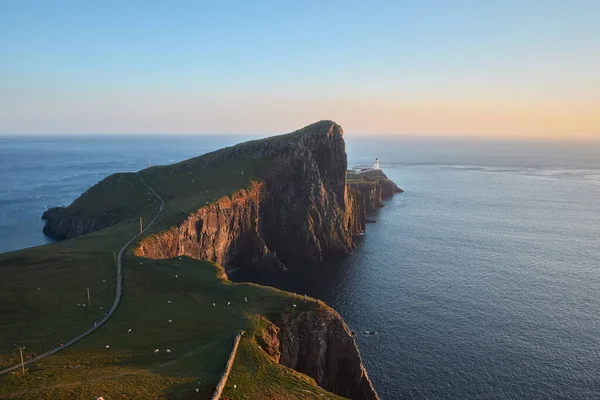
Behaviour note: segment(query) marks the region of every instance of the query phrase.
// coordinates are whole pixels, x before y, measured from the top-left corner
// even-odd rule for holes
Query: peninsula
[[[382,199],[402,191],[378,169],[359,173],[348,171],[342,127],[331,121],[320,121],[292,133],[244,143],[172,165],[151,167],[136,173],[113,174],[89,189],[70,205],[45,211],[45,234],[67,241],[0,255],[0,370],[20,362],[13,343],[26,348],[24,358],[36,361],[26,365],[25,377],[20,368],[0,376],[0,398],[90,398],[94,396],[140,398],[211,398],[220,380],[235,340],[240,342],[223,385],[222,399],[275,399],[320,398],[378,399],[351,333],[337,312],[316,299],[305,299],[280,290],[247,283],[231,283],[226,272],[235,268],[284,270],[287,263],[320,262],[352,252],[354,236],[365,231],[368,212],[383,206]],[[37,361],[38,355],[89,330],[89,334],[62,351]],[[91,299],[83,290],[91,289]]]

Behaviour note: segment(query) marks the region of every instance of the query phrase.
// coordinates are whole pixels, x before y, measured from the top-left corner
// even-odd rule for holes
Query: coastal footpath
[[[227,282],[226,271],[236,268],[261,269],[283,269],[290,262],[320,262],[352,252],[354,236],[365,231],[368,213],[384,205],[382,199],[402,191],[378,169],[357,175],[348,171],[342,127],[331,121],[321,121],[289,134],[243,143],[173,165],[148,168],[138,173],[166,202],[165,213],[150,231],[131,247],[130,256],[151,263],[155,260],[175,264],[183,258],[214,262],[225,269],[219,279]],[[351,399],[378,399],[371,383],[350,330],[335,311],[311,298],[308,305],[285,307],[261,315],[260,329],[249,330],[248,340],[273,362],[310,377],[316,385],[332,393]],[[44,214],[46,234],[60,239],[75,238],[95,232],[105,232],[134,217],[146,206],[155,206],[150,197],[128,196],[126,191],[136,189],[128,180],[127,174],[116,174],[105,179],[87,191],[70,206],[51,209]],[[236,378],[236,366],[245,361],[237,359],[232,376]],[[246,345],[243,339],[240,346],[242,355]],[[235,398],[225,387],[224,395]]]

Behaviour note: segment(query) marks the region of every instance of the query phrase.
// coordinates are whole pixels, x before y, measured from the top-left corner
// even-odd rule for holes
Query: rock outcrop
[[[382,185],[374,182],[362,182],[360,183],[350,183],[349,185],[357,190],[361,193],[365,206],[366,212],[368,213],[374,211],[375,209],[383,207]]]
[[[102,217],[84,217],[76,215],[69,215],[67,207],[56,207],[49,209],[43,213],[42,218],[46,223],[43,229],[43,233],[56,239],[61,240],[76,237],[100,230],[110,226],[119,221],[114,215],[107,214]]]
[[[258,230],[259,204],[261,196],[264,191],[264,182],[253,182],[248,188],[237,191],[233,195],[224,197],[213,203],[199,209],[193,214],[189,215],[183,223],[168,230],[145,238],[135,250],[137,255],[149,258],[158,259],[172,258],[176,255],[184,255],[198,259],[210,260],[224,266],[239,266],[248,265],[266,268],[280,268],[284,267],[273,252],[269,251]]]
[[[328,307],[322,310],[296,311],[284,314],[259,337],[257,341],[265,351],[281,364],[312,377],[320,387],[341,396],[355,400],[375,400],[379,398],[370,380],[351,332],[339,314],[332,309]]]

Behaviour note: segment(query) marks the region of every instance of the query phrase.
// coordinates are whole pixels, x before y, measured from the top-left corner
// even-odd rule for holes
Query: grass
[[[267,399],[325,399],[338,400],[342,398],[317,386],[313,379],[292,369],[274,363],[270,358],[259,346],[254,337],[243,337],[238,350],[235,363],[223,393],[222,399],[250,399],[254,400]]]
[[[18,371],[0,377],[0,398],[39,399],[88,399],[100,395],[106,398],[181,399],[209,398],[225,366],[235,334],[240,330],[246,330],[224,397],[231,399],[340,398],[317,387],[313,380],[277,363],[261,349],[256,340],[265,324],[265,317],[306,309],[321,310],[322,303],[298,301],[289,293],[256,285],[232,283],[223,279],[223,268],[209,262],[182,258],[167,260],[139,259],[130,252],[135,242],[125,254],[123,260],[124,295],[119,308],[105,325],[75,345],[41,361],[27,366],[25,376]],[[115,218],[116,224],[95,233],[53,244],[0,255],[0,368],[18,363],[18,353],[12,344],[24,345],[26,358],[54,347],[88,329],[113,303],[116,277],[113,255],[139,228],[138,216],[148,221],[156,214],[159,204],[135,174],[115,174],[91,188],[63,212],[73,216],[96,217],[109,214]],[[249,185],[274,167],[273,162],[238,158],[219,166],[196,168],[208,155],[170,166],[149,168],[139,173],[165,200],[165,210],[147,235],[182,223],[189,213],[204,205]],[[92,288],[92,307],[80,306],[87,303],[85,287]]]
[[[60,344],[61,340],[68,340],[92,326],[93,322],[101,319],[105,311],[109,309],[113,302],[116,280],[116,272],[113,254],[139,229],[137,219],[124,222],[116,226],[72,240],[65,241],[15,252],[0,254],[0,368],[12,365],[18,361],[18,355],[13,344],[26,346],[25,353],[28,359],[33,352],[39,354]],[[91,288],[91,309],[88,305],[86,288]]]
[[[81,218],[92,217],[105,221],[109,221],[113,224],[131,219],[138,218],[153,209],[157,209],[159,205],[158,199],[152,194],[135,173],[118,173],[109,176],[87,190],[68,207],[60,209],[58,213],[64,217],[69,216]]]
[[[252,284],[232,283],[222,279],[222,268],[212,263],[185,258],[172,260],[147,260],[128,256],[126,262],[126,291],[122,303],[108,324],[74,346],[28,367],[26,377],[17,372],[0,379],[0,398],[38,399],[43,398],[92,398],[99,395],[109,398],[122,397],[124,392],[129,398],[194,398],[196,387],[200,390],[199,398],[203,398],[214,389],[227,360],[235,334],[243,329],[248,332],[241,344],[240,358],[236,360],[231,382],[252,390],[247,391],[244,398],[260,400],[265,392],[265,383],[269,381],[267,393],[317,393],[318,398],[337,398],[320,396],[325,392],[315,386],[312,380],[275,363],[250,338],[260,333],[261,325],[256,323],[263,315],[309,309],[319,309],[322,305],[314,302],[304,303],[289,293]],[[259,370],[261,374],[258,382],[255,374],[248,375],[248,370]]]
[[[388,180],[387,176],[380,170],[372,170],[363,172],[359,174],[349,169],[346,174],[347,183],[374,184],[381,180]]]
[[[149,222],[158,210],[158,200],[141,181],[135,173],[111,175],[92,187],[63,212],[68,215],[87,217],[97,217],[109,212],[117,216],[120,222],[106,229],[74,239],[0,255],[0,368],[14,364],[19,360],[14,344],[26,346],[26,356],[41,353],[82,332],[99,320],[113,302],[116,278],[113,254],[139,229],[139,216]],[[221,166],[203,169],[185,168],[187,162],[163,167],[153,167],[140,173],[166,202],[165,211],[151,228],[148,234],[179,224],[193,211],[203,205],[246,186],[264,170],[266,163],[255,160],[240,160]],[[91,287],[92,307],[88,308],[86,290]]]
[[[203,206],[250,185],[252,181],[257,181],[271,168],[272,164],[262,160],[258,160],[239,158],[225,164],[206,168],[194,168],[194,162],[199,162],[203,157],[168,166],[154,167],[144,170],[140,174],[144,179],[166,202],[165,212],[153,227],[151,232],[158,232],[178,225],[186,219],[188,215]]]

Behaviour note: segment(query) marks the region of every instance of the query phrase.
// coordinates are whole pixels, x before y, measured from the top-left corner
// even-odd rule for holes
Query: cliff
[[[108,214],[101,217],[85,217],[74,215],[69,215],[66,207],[55,207],[47,210],[42,214],[42,219],[46,221],[43,229],[43,233],[56,239],[62,240],[80,236],[108,227],[119,221],[112,215]]]
[[[349,329],[338,313],[329,308],[322,312],[293,312],[285,314],[277,324],[280,329],[278,336],[280,347],[280,363],[312,377],[319,386],[338,395],[352,399],[369,400],[379,399],[369,379],[353,337]]]
[[[269,160],[272,166],[268,171],[263,171],[260,182],[254,182],[248,187],[200,208],[188,216],[182,224],[144,239],[135,251],[136,255],[151,258],[170,258],[183,255],[217,262],[227,268],[239,267],[256,269],[281,267],[290,262],[318,262],[338,255],[350,253],[354,247],[353,236],[365,230],[366,213],[384,205],[381,198],[401,190],[383,174],[367,176],[357,184],[346,184],[347,163],[342,127],[330,121],[322,121],[290,134],[246,143],[177,166],[177,170],[182,173],[187,169],[207,168],[242,159]],[[142,174],[153,173],[149,169]]]
[[[383,199],[391,197],[396,193],[401,193],[403,192],[393,181],[389,180],[382,170],[378,169],[357,174],[352,171],[348,171],[347,176],[348,185],[362,194],[365,203],[366,211],[370,212],[377,208],[383,207]]]
[[[183,215],[169,228],[143,239],[135,250],[136,255],[151,258],[170,258],[184,255],[216,262],[227,268],[281,268],[288,262],[319,262],[335,256],[350,253],[354,247],[353,236],[364,231],[367,213],[383,205],[381,199],[401,190],[380,171],[371,171],[346,180],[347,164],[342,128],[331,121],[321,121],[292,133],[244,143],[169,166],[150,168],[140,172],[141,176],[167,200],[166,209],[180,208],[182,202],[197,204],[185,191],[203,190],[201,179],[182,180],[189,176],[217,174],[229,165],[246,165],[256,177],[225,196],[209,200],[205,205],[181,210]],[[48,210],[42,217],[47,221],[43,232],[58,239],[72,238],[110,226],[140,214],[146,195],[133,192],[141,189],[136,174],[115,174],[95,185],[69,206]],[[168,186],[172,181],[180,182],[178,187]]]
[[[375,400],[379,398],[370,380],[351,332],[339,314],[329,307],[319,309],[305,310],[295,310],[282,314],[272,323],[262,330],[256,341],[264,351],[272,357],[274,361],[311,377],[322,388],[343,397],[355,400]]]
[[[134,255],[154,259],[169,259],[185,255],[197,259],[213,261],[226,268],[277,269],[290,262],[315,262],[351,252],[354,247],[353,236],[366,230],[367,213],[383,205],[382,199],[401,190],[379,170],[353,175],[348,171],[342,127],[330,121],[321,121],[289,134],[248,142],[169,166],[147,168],[138,174],[165,200],[165,210],[156,223],[163,228],[141,239],[134,249]],[[312,377],[319,386],[341,396],[362,400],[378,399],[367,375],[351,332],[337,313],[328,308],[316,310],[294,310],[275,317],[273,326],[262,334],[262,347],[279,363]],[[156,206],[136,174],[116,174],[95,185],[68,207],[49,210],[43,215],[47,222],[43,231],[57,238],[76,237],[138,216]]]
[[[136,255],[154,259],[165,259],[183,255],[198,259],[210,260],[224,266],[235,266],[246,265],[267,268],[279,268],[283,267],[274,253],[268,249],[258,230],[259,209],[261,196],[264,191],[264,182],[253,182],[249,187],[238,191],[217,201],[199,209],[194,213],[188,216],[182,224],[148,237],[141,241],[139,245],[135,250]]]

